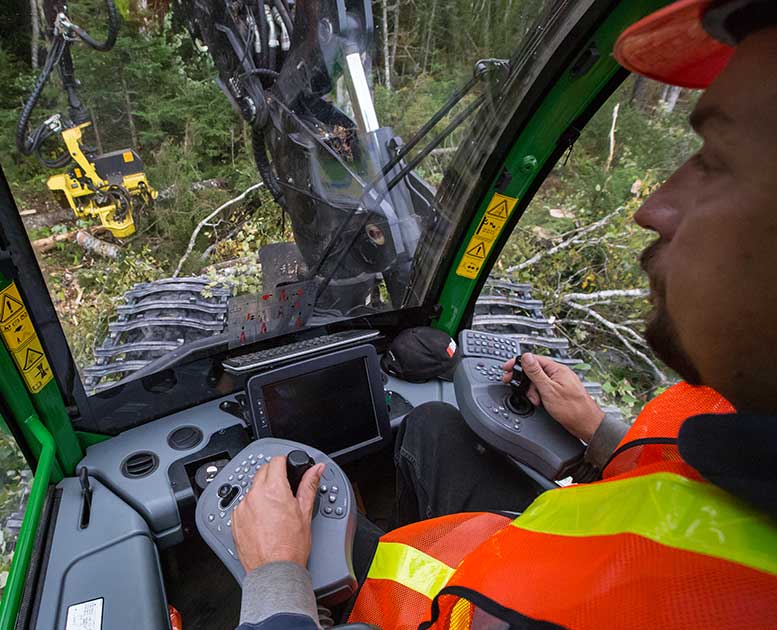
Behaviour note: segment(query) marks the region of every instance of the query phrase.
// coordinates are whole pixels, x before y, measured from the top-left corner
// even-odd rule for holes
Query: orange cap
[[[614,55],[618,62],[628,70],[665,83],[690,88],[706,88],[726,66],[734,51],[733,47],[719,42],[708,34],[702,26],[702,16],[713,4],[712,0],[679,0],[633,24],[623,32],[615,44]]]

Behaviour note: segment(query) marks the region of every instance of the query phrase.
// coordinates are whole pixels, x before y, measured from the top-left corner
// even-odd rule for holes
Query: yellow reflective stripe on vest
[[[627,533],[635,534],[667,546],[720,558],[773,574],[777,574],[777,526],[771,521],[716,487],[670,473],[661,472],[647,475],[588,485],[575,486],[547,492],[538,497],[511,525],[535,532],[566,536],[600,536]]]
[[[369,579],[384,579],[397,582],[431,599],[443,588],[453,574],[455,570],[442,562],[411,546],[400,543],[390,542],[380,542],[378,546],[367,577]]]

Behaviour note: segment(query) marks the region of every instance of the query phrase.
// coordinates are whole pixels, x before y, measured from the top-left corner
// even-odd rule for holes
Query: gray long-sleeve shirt
[[[247,575],[243,583],[240,622],[256,624],[278,613],[293,613],[307,615],[318,623],[317,607],[310,575],[304,567],[290,562],[274,562],[255,569]],[[588,445],[585,454],[585,461],[598,470],[602,469],[610,456],[628,429],[627,425],[614,417],[606,415]]]

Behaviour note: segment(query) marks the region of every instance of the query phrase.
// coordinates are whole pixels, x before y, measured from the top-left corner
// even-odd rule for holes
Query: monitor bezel
[[[376,351],[373,345],[366,344],[318,356],[252,376],[247,382],[246,391],[249,407],[249,418],[254,434],[257,438],[270,437],[288,439],[281,435],[274,435],[272,427],[272,420],[265,411],[263,388],[287,380],[297,378],[358,359],[362,359],[367,378],[377,433],[373,438],[328,454],[329,457],[340,463],[352,461],[379,450],[388,445],[391,439],[391,432],[388,409],[383,388],[383,379]],[[318,449],[318,445],[308,444]]]

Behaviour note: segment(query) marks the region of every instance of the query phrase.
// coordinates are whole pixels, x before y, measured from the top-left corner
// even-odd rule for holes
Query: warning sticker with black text
[[[476,278],[492,246],[508,219],[518,200],[517,198],[509,197],[499,193],[495,193],[468,244],[456,271],[457,275],[471,279]]]
[[[14,282],[0,292],[0,333],[20,372],[29,391],[37,394],[52,378],[52,372],[29,316]]]

